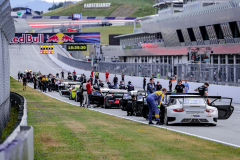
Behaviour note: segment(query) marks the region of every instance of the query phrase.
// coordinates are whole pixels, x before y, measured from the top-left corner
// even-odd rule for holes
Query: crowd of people
[[[150,82],[146,84],[146,76],[143,79],[143,89],[146,90],[147,85],[147,91],[148,95],[146,100],[148,105],[149,111],[149,124],[153,124],[152,121],[152,113],[154,110],[158,126],[163,124],[159,118],[160,107],[163,100],[164,95],[167,93],[167,89],[162,87],[162,86],[158,80],[156,85],[153,78],[150,78]],[[24,74],[19,71],[18,74],[18,81],[23,81],[23,90],[26,90],[27,83],[34,83],[34,89],[39,88],[42,92],[46,92],[46,90],[51,91],[57,90],[56,79],[60,79],[58,72],[55,76],[51,74],[46,75],[42,75],[40,71],[38,72],[32,72],[31,70],[27,70]],[[89,96],[93,92],[95,91],[94,84],[97,88],[104,87],[103,81],[99,79],[99,73],[92,70],[88,81],[84,73],[77,77],[75,70],[71,73],[69,70],[67,78],[68,80],[81,82],[81,89],[83,101],[80,105],[87,105],[87,107],[90,105]],[[125,87],[124,74],[121,75],[121,80],[118,88],[118,77],[115,75],[113,79],[113,86],[109,81],[109,73],[107,70],[105,74],[106,79],[105,79],[107,83],[109,88],[113,88],[126,89],[130,91],[134,90],[134,87],[129,80],[127,87],[126,85]],[[178,79],[174,91],[177,95],[178,94],[188,93],[189,85],[186,80],[183,85],[181,79]],[[205,82],[204,85],[197,88],[193,91],[197,91],[202,96],[208,96],[208,89],[209,83]],[[169,86],[169,92],[172,92],[172,84],[173,80],[170,78],[168,88]],[[60,73],[61,75],[61,79],[64,79],[64,70]],[[158,105],[156,105],[155,101],[158,101]]]

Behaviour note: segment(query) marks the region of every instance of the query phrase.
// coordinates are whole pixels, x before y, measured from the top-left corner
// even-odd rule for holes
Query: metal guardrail
[[[71,59],[70,59],[59,54],[57,54],[57,59],[58,59],[63,62],[73,67],[85,70],[91,71],[93,67],[91,66],[91,62],[87,62],[79,60]]]
[[[18,107],[18,118],[16,122],[12,132],[8,137],[0,146],[0,159],[10,159],[29,160],[33,160],[34,158],[33,134],[33,127],[31,126],[27,126],[27,104],[26,99],[22,96],[16,93],[11,92],[10,96],[11,106],[14,107]]]

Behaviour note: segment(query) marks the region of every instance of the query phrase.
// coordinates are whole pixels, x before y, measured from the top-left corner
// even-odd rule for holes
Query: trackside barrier
[[[16,16],[12,16],[12,18],[16,18],[29,19],[72,19],[72,16],[21,16],[23,17]],[[137,18],[138,17],[92,17],[82,16],[82,20],[101,20],[108,19],[115,20],[113,19],[118,20],[133,20]]]
[[[12,105],[18,106],[19,111],[18,114],[18,119],[14,127],[13,126],[13,131],[8,137],[0,146],[0,160],[32,160],[34,159],[34,155],[33,134],[33,127],[31,126],[27,126],[27,103],[26,99],[22,96],[16,93],[11,92],[10,100]]]
[[[229,97],[233,98],[233,103],[240,103],[240,99],[238,94],[235,93],[240,93],[240,87],[228,86],[224,86],[220,85],[210,84],[209,89],[208,87],[209,95],[210,96],[218,96]],[[66,64],[56,58],[52,55],[48,55],[50,59],[54,62],[60,67],[68,71],[72,71],[75,70],[77,74],[81,74],[84,73],[88,79],[90,76],[91,71],[89,71],[73,67]],[[131,81],[134,86],[137,87],[143,87],[143,77],[131,76],[125,76],[125,84],[127,84],[129,80],[130,81]],[[197,93],[193,90],[203,85],[205,83],[188,82],[190,87],[189,90],[190,93]],[[160,83],[163,87],[168,89],[169,81],[170,80],[167,80],[155,78],[155,82],[159,81]],[[105,73],[103,73],[99,72],[99,79],[105,81]],[[115,75],[110,73],[109,78],[109,79],[111,83]],[[173,91],[177,83],[175,80],[172,84],[172,89]],[[116,75],[117,76],[119,81],[121,80],[121,75]],[[148,83],[150,78],[146,77],[147,83]]]

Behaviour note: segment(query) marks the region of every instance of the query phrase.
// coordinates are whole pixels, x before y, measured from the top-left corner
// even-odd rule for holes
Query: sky
[[[10,0],[11,5],[12,9],[14,7],[24,7],[28,6],[30,8],[35,11],[39,10],[43,10],[44,11],[48,9],[48,8],[52,6],[53,2],[53,0]],[[65,2],[65,0],[59,0],[54,0],[54,3]],[[70,1],[77,2],[82,0],[66,0],[66,1]]]

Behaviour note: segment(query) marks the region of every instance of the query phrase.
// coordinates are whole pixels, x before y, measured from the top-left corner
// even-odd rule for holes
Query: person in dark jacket
[[[148,95],[149,95],[155,92],[154,79],[152,78],[150,78],[150,83],[148,83],[147,87]]]
[[[143,81],[143,88],[145,92],[146,82],[146,78],[144,76]]]
[[[117,75],[116,77],[116,73],[115,76],[113,80],[115,88],[117,88],[118,80]]]
[[[102,80],[100,80],[99,87],[104,87],[104,83],[103,85]]]
[[[159,81],[157,81],[156,90],[156,91],[160,91],[162,88],[162,86]]]

